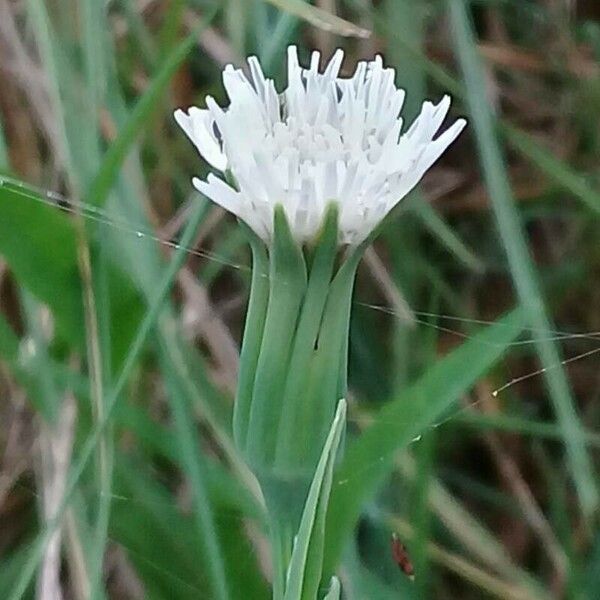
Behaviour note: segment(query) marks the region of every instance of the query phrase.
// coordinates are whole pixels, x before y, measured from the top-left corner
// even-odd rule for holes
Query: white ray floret
[[[268,244],[272,238],[274,206],[282,203],[295,237],[300,243],[312,239],[319,230],[328,203],[335,201],[339,206],[339,243],[359,244],[400,200],[412,190],[426,172],[456,138],[467,123],[459,118],[444,133],[435,137],[450,109],[450,98],[445,95],[437,105],[424,101],[420,114],[404,134],[401,113],[405,92],[395,87],[395,69],[383,68],[381,56],[370,62],[360,62],[351,78],[338,77],[344,54],[338,49],[323,72],[319,72],[319,52],[313,52],[309,70],[300,67],[295,46],[288,50],[288,88],[279,96],[272,80],[266,79],[256,58],[249,58],[250,78],[230,65],[223,72],[224,86],[230,99],[229,108],[221,109],[211,96],[206,99],[207,109],[191,108],[186,112],[177,109],[174,117],[208,163],[218,171],[230,171],[236,183],[236,189],[211,173],[205,182],[195,177],[193,183],[199,191],[244,221]]]

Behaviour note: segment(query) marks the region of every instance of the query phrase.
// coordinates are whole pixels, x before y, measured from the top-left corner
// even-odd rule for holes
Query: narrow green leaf
[[[63,213],[48,204],[33,190],[13,180],[0,178],[0,254],[5,258],[18,281],[25,286],[40,300],[49,306],[55,316],[59,330],[71,340],[83,341],[83,325],[82,294],[77,263],[76,240],[73,224]]]
[[[596,212],[600,212],[600,193],[592,188],[584,176],[574,170],[564,162],[557,158],[549,151],[533,139],[530,135],[507,123],[501,122],[500,129],[507,141],[550,179],[571,192],[590,208]]]
[[[243,449],[246,445],[255,377],[263,336],[269,292],[269,276],[268,272],[269,264],[264,244],[249,227],[240,221],[240,225],[246,234],[252,250],[252,278],[240,357],[238,381],[234,408],[233,425],[234,440],[238,448]]]
[[[333,478],[333,472],[337,453],[345,426],[346,403],[343,398],[339,403],[313,479],[305,505],[299,529],[294,546],[289,567],[284,600],[313,600],[317,597],[322,571],[327,511]]]
[[[483,272],[484,267],[481,261],[459,236],[446,222],[430,203],[419,197],[414,204],[414,210],[423,223],[438,240],[466,267],[476,272]]]
[[[305,402],[307,409],[299,421],[296,434],[296,443],[299,448],[303,448],[307,454],[307,460],[311,461],[315,449],[310,440],[323,439],[327,436],[327,425],[332,419],[337,401],[346,395],[347,377],[347,349],[350,313],[356,270],[363,253],[365,244],[355,248],[337,272],[330,286],[316,349],[312,356]]]
[[[311,413],[315,407],[304,396],[306,381],[322,321],[333,271],[338,241],[338,213],[336,204],[332,204],[326,214],[323,229],[314,249],[314,256],[311,264],[308,283],[293,344],[293,348],[284,392],[281,402],[281,416],[276,454],[276,466],[285,470],[301,468],[312,470],[317,458],[314,463],[307,462],[304,455],[311,444],[304,444],[297,434],[299,429],[308,433],[313,430]]]
[[[6,260],[19,283],[50,308],[55,318],[59,334],[81,348],[84,343],[83,299],[77,255],[75,227],[70,217],[53,205],[36,189],[13,179],[0,177],[0,253]],[[128,349],[136,327],[141,317],[141,299],[128,281],[116,267],[109,269],[110,304],[112,316],[110,326],[111,354],[115,364],[119,364]]]
[[[375,493],[382,480],[392,471],[394,453],[437,422],[448,408],[470,389],[474,384],[502,355],[510,343],[522,332],[523,316],[522,310],[516,310],[472,338],[431,367],[424,376],[398,397],[384,406],[376,417],[373,424],[355,441],[351,444],[336,477],[327,524],[327,553],[325,574],[331,573],[336,565],[344,546],[358,519],[364,504]]]
[[[312,6],[303,0],[266,0],[281,10],[294,15],[321,29],[341,36],[365,38],[370,36],[371,32],[367,29],[357,26],[350,22],[328,12],[316,6]]]
[[[262,342],[256,370],[246,449],[248,458],[255,467],[268,466],[274,458],[275,447],[285,381],[288,371],[293,339],[296,329],[299,313],[306,287],[306,266],[301,249],[291,233],[283,207],[279,205],[275,208],[274,221],[274,237],[271,248],[270,265],[269,298]]]

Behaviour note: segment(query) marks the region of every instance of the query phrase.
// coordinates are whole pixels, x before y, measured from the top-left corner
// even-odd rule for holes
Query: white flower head
[[[190,108],[188,113],[177,109],[175,118],[203,157],[218,171],[230,170],[237,184],[237,190],[211,173],[205,182],[194,177],[193,183],[199,191],[244,221],[268,244],[272,238],[274,209],[278,203],[283,206],[293,234],[300,243],[313,239],[319,230],[329,202],[337,202],[339,209],[339,243],[357,244],[364,240],[395,205],[414,188],[424,174],[456,138],[467,122],[460,118],[443,133],[434,139],[449,110],[450,98],[445,95],[437,105],[425,100],[419,115],[404,134],[401,113],[405,91],[395,87],[395,69],[384,68],[380,55],[370,62],[360,62],[351,78],[338,77],[344,54],[338,49],[323,72],[319,72],[320,53],[313,52],[309,70],[299,67],[296,47],[288,48],[288,87],[279,96],[272,80],[266,79],[256,58],[249,57],[250,78],[229,64],[223,72],[223,83],[231,102],[227,109],[221,109],[210,95],[206,100],[207,109]]]

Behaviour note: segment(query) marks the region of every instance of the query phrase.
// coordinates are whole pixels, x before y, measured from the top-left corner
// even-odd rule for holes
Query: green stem
[[[283,600],[285,593],[285,588],[288,568],[292,550],[293,536],[289,524],[283,522],[277,515],[271,514],[270,518],[271,546],[273,569],[273,600]]]

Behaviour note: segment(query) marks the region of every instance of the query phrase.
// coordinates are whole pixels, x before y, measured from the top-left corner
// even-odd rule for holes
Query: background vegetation
[[[256,485],[231,445],[230,417],[249,276],[249,254],[234,220],[191,191],[190,177],[207,169],[172,121],[173,108],[203,103],[206,93],[225,100],[219,73],[227,62],[241,65],[246,54],[258,55],[266,71],[285,84],[285,46],[295,42],[306,59],[312,47],[328,55],[339,45],[347,51],[344,73],[351,73],[357,60],[381,52],[409,93],[404,115],[411,120],[423,99],[452,93],[455,113],[469,118],[469,129],[402,207],[362,264],[357,285],[351,335],[349,420],[346,458],[335,478],[327,541],[328,567],[337,564],[346,598],[595,598],[600,584],[600,538],[596,524],[598,502],[600,271],[599,221],[600,11],[595,0],[315,0],[315,8],[299,0],[2,0],[0,7],[0,167],[5,176],[0,191],[0,598],[214,598],[224,577],[231,598],[268,598],[269,555]],[[412,583],[394,563],[389,545],[396,531],[408,549],[417,575]]]

